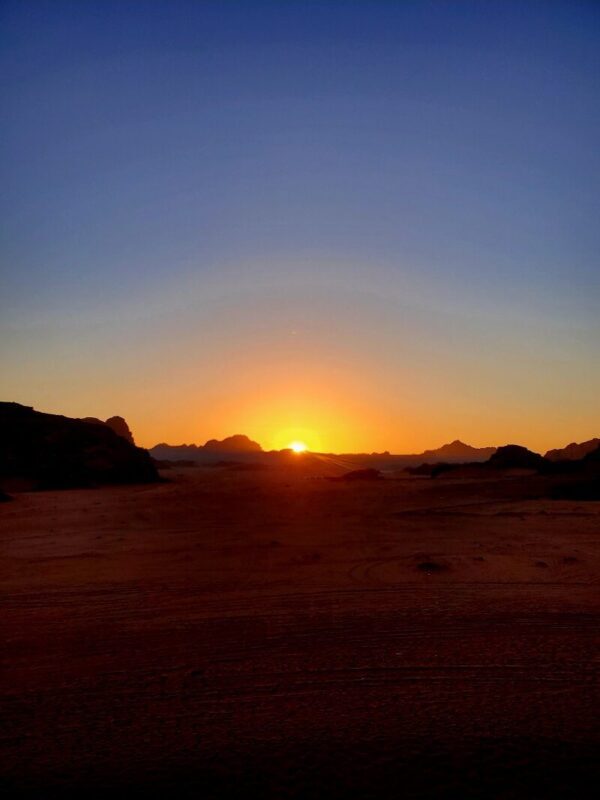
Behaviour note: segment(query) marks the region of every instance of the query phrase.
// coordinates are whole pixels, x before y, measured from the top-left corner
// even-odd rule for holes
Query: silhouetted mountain
[[[114,416],[106,420],[106,424],[118,435],[125,439],[132,444],[135,445],[133,435],[125,419],[119,416]]]
[[[582,460],[588,464],[600,464],[600,439],[599,441],[599,445],[594,449],[587,453]]]
[[[552,461],[546,460],[543,473],[550,476],[556,476],[560,482],[554,483],[551,488],[550,495],[553,499],[575,500],[579,501],[590,500],[600,500],[600,444],[579,459],[565,458],[559,461]]]
[[[204,444],[204,449],[208,451],[213,451],[233,453],[238,452],[262,452],[262,446],[245,435],[237,434],[232,436],[227,437],[222,440],[210,439]]]
[[[262,446],[245,435],[237,434],[220,440],[212,439],[208,440],[205,445],[188,444],[174,445],[163,443],[158,444],[150,450],[152,457],[158,461],[180,461],[184,460],[193,461],[198,464],[204,464],[211,465],[222,459],[224,454],[232,456],[232,460],[262,460],[268,455],[262,450]]]
[[[464,443],[458,439],[437,449],[426,450],[421,453],[413,454],[393,454],[388,451],[368,453],[325,453],[320,455],[357,468],[370,468],[388,471],[410,469],[423,466],[423,472],[429,473],[425,466],[442,463],[449,465],[474,462],[481,463],[485,461],[496,451],[495,447],[476,448]]]
[[[419,454],[390,454],[389,450],[381,453],[350,453],[338,454],[332,453],[304,454],[305,460],[310,456],[320,456],[324,465],[328,458],[337,463],[344,463],[347,467],[368,468],[383,470],[402,469],[424,463],[444,463],[485,462],[497,449],[493,447],[475,448],[456,440],[435,450],[427,450]],[[213,464],[218,454],[228,453],[238,459],[242,457],[246,460],[251,457],[255,461],[277,464],[290,455],[294,464],[297,459],[296,454],[286,450],[264,452],[259,444],[242,435],[234,435],[220,441],[210,440],[203,446],[193,444],[173,445],[161,443],[151,448],[150,453],[156,460],[163,461],[193,460],[200,464]]]
[[[600,447],[600,438],[594,438],[581,443],[572,443],[561,449],[554,449],[550,450],[545,454],[545,458],[552,461],[573,460],[578,460]]]
[[[434,463],[430,462],[424,462],[417,466],[406,468],[406,472],[412,475],[434,477],[448,471],[452,471],[463,465],[461,464],[453,464],[446,462],[438,462]],[[477,462],[478,466],[481,462]]]
[[[600,494],[600,446],[589,452],[582,459],[574,460],[551,461],[524,447],[515,444],[499,448],[487,462],[421,464],[415,467],[406,467],[409,474],[434,478],[449,473],[454,478],[484,478],[497,470],[525,469],[534,471],[552,481],[550,495],[555,498],[572,499],[597,499]]]
[[[0,479],[8,489],[14,483],[18,488],[39,489],[80,487],[97,484],[150,482],[158,480],[158,474],[147,451],[132,445],[105,423],[98,423],[38,412],[32,408],[3,401],[0,405]]]
[[[489,459],[487,463],[490,467],[500,469],[530,469],[537,470],[543,467],[545,463],[545,459],[539,454],[529,450],[523,446],[515,445],[507,445],[499,448]]]
[[[86,417],[81,421],[97,424],[102,424],[106,425],[110,428],[117,434],[133,445],[135,445],[134,439],[131,431],[125,419],[119,416],[114,416],[104,421],[103,421],[94,417]]]
[[[464,443],[457,439],[450,443],[444,445],[437,449],[430,450],[426,450],[418,456],[425,462],[427,462],[433,459],[437,461],[452,462],[458,461],[467,462],[484,461],[488,459],[495,453],[497,448],[493,447],[476,448]]]
[[[552,462],[520,445],[509,445],[499,448],[491,447],[475,448],[457,439],[436,449],[426,450],[419,454],[391,454],[387,451],[382,453],[358,454],[346,453],[304,454],[305,462],[307,458],[319,458],[324,465],[328,461],[351,468],[361,469],[394,470],[409,469],[413,474],[430,475],[441,474],[456,465],[485,465],[497,469],[531,469],[555,473],[567,468],[556,461]],[[287,450],[264,452],[259,444],[242,435],[234,435],[220,441],[211,439],[204,445],[169,445],[165,443],[158,444],[149,451],[157,461],[192,461],[199,464],[213,465],[226,454],[231,455],[232,459],[277,465],[289,461],[296,464],[297,455]],[[571,459],[570,471],[578,469],[576,459]]]

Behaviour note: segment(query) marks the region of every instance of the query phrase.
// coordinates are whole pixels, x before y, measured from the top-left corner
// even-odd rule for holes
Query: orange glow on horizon
[[[83,369],[82,389],[65,400],[53,394],[36,399],[34,390],[13,395],[16,402],[32,405],[41,411],[75,417],[93,416],[103,419],[118,414],[126,419],[138,445],[149,449],[159,443],[203,445],[209,438],[222,439],[238,432],[259,443],[265,451],[289,449],[292,442],[301,442],[310,453],[417,453],[440,446],[457,438],[475,447],[519,443],[541,453],[552,447],[564,447],[569,441],[585,441],[595,435],[593,408],[575,418],[567,415],[563,405],[531,419],[519,403],[510,402],[495,389],[492,397],[480,390],[486,402],[479,407],[469,403],[462,372],[458,387],[449,385],[446,373],[427,373],[425,380],[416,367],[403,366],[397,373],[384,373],[362,359],[362,354],[332,366],[325,357],[309,359],[293,358],[293,375],[288,357],[270,360],[260,351],[250,362],[235,363],[235,369],[223,369],[219,374],[203,373],[193,367],[176,382],[165,380],[161,367],[149,393],[141,381],[128,380],[124,371],[118,375],[120,382],[97,387]]]

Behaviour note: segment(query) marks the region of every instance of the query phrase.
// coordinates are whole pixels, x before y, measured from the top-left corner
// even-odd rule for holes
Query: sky
[[[0,3],[0,164],[0,398],[71,416],[125,416],[140,445],[192,443],[243,432],[270,449],[300,439],[312,450],[417,452],[457,438],[479,446],[518,442],[539,451],[600,435],[600,147],[600,3],[573,2],[148,2],[26,2]]]

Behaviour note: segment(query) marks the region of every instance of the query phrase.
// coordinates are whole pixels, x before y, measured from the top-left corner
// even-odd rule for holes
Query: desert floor
[[[198,468],[165,472],[170,481],[159,485],[23,494],[0,507],[2,601],[1,780],[12,796],[90,795],[91,790],[128,789],[130,795],[153,788],[175,797],[244,797],[254,792],[263,797],[465,797],[531,798],[592,796],[599,750],[600,504],[539,500],[540,480],[516,477],[483,481],[395,477],[374,483],[348,484],[310,477],[297,470],[257,473]]]

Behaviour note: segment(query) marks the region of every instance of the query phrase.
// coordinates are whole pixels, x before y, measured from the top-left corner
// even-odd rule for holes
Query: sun
[[[289,444],[289,449],[298,454],[306,451],[307,447],[305,443],[300,441],[294,441]]]

